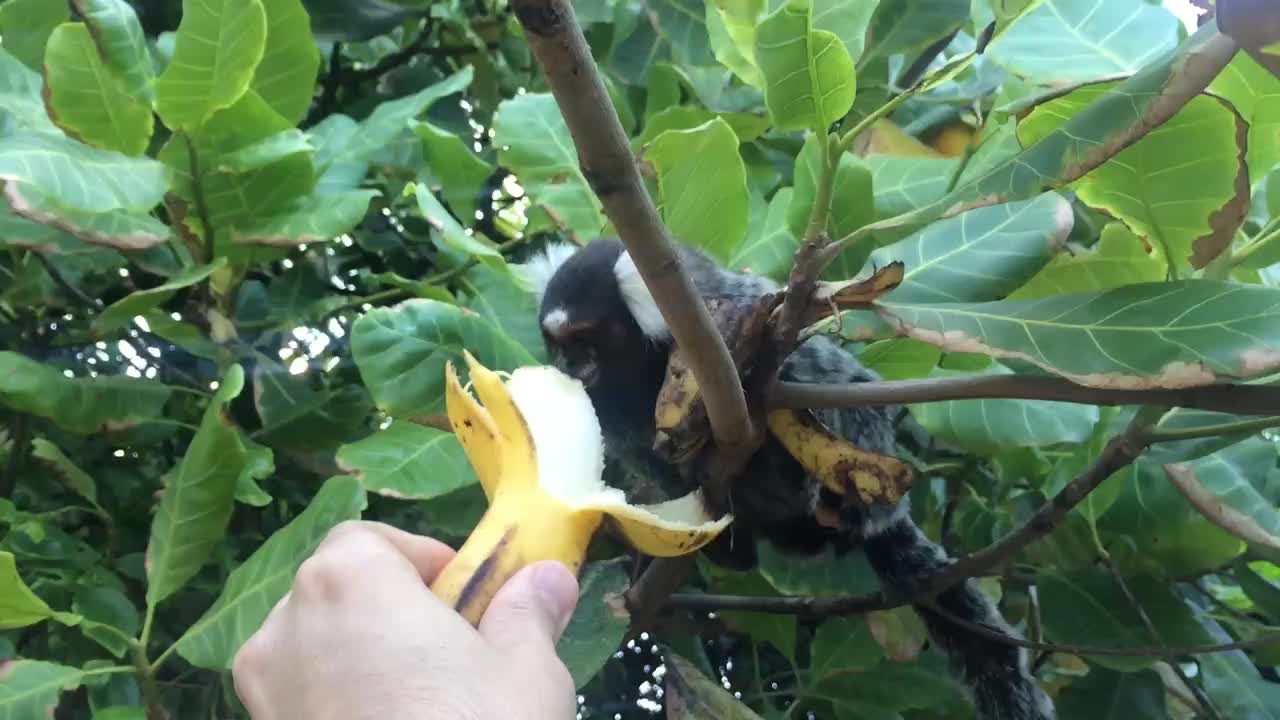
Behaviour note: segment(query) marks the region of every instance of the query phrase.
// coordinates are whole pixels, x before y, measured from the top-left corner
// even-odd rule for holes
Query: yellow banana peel
[[[778,410],[768,413],[767,422],[770,431],[796,460],[827,489],[839,496],[855,495],[865,505],[893,504],[909,491],[914,479],[910,465],[892,457],[862,450],[831,432],[809,410]],[[819,518],[820,523],[830,519]]]
[[[504,377],[480,364],[471,354],[465,353],[472,387],[479,401],[461,386],[452,362],[446,366],[446,402],[449,421],[490,502],[482,519],[430,588],[475,626],[499,588],[521,568],[544,559],[560,561],[577,574],[593,535],[608,515],[627,542],[645,554],[670,557],[694,552],[713,540],[732,520],[731,514],[715,519],[706,514],[699,491],[656,505],[630,505],[622,491],[603,483],[604,453],[600,425],[582,383],[549,366],[521,367]]]

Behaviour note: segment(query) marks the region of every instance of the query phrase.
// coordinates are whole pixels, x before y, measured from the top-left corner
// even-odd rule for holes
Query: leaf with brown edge
[[[875,271],[871,277],[864,279],[839,282],[829,281],[818,281],[814,296],[814,307],[815,317],[811,318],[810,323],[834,313],[835,310],[853,309],[865,307],[892,291],[902,283],[905,273],[905,264],[900,261],[895,261]]]
[[[726,690],[721,685],[698,670],[691,662],[668,649],[663,653],[666,672],[664,679],[664,698],[668,720],[703,720],[710,717],[719,720],[763,720],[757,714]]]
[[[1195,509],[1215,526],[1246,542],[1280,552],[1280,537],[1267,530],[1254,518],[1229,504],[1221,497],[1208,489],[1193,470],[1185,464],[1167,464],[1162,467],[1168,480]]]
[[[1022,360],[1086,386],[1118,389],[1183,388],[1210,384],[1218,380],[1252,378],[1280,369],[1280,324],[1273,319],[1280,308],[1280,289],[1203,279],[1156,283],[1140,283],[1094,292],[1063,294],[1032,300],[937,304],[878,302],[875,311],[901,335],[911,337],[953,352],[977,353],[997,358]]]
[[[167,242],[171,232],[164,224],[147,215],[118,210],[103,212],[90,212],[68,209],[29,185],[21,182],[0,180],[0,193],[8,203],[14,215],[71,234],[85,243],[124,250],[143,250]]]

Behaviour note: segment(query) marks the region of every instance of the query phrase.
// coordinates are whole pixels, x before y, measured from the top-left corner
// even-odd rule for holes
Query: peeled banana
[[[656,505],[630,505],[621,490],[607,486],[601,479],[604,466],[603,442],[598,419],[582,384],[550,366],[521,367],[504,378],[464,353],[476,399],[461,385],[452,362],[446,366],[446,404],[449,421],[490,503],[484,515],[458,552],[431,585],[431,590],[476,626],[490,601],[504,582],[524,566],[543,560],[559,560],[575,573],[580,570],[593,535],[608,516],[623,538],[641,552],[654,556],[674,556],[694,552],[713,540],[732,520],[731,514],[715,519],[706,514],[699,491]]]

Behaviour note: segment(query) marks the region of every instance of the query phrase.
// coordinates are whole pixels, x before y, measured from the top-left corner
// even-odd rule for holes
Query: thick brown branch
[[[1111,439],[1094,462],[1039,509],[1028,521],[993,544],[952,564],[932,578],[921,591],[908,595],[890,590],[857,596],[821,597],[743,597],[681,594],[672,598],[671,606],[709,610],[730,609],[783,614],[793,614],[813,618],[891,608],[911,604],[931,603],[934,597],[954,585],[1008,563],[1025,547],[1055,530],[1069,512],[1111,475],[1135,461],[1151,442],[1149,429],[1162,413],[1157,410],[1145,409],[1138,412],[1125,431]]]
[[[736,448],[752,441],[751,421],[739,379],[725,342],[715,328],[710,315],[678,261],[674,245],[645,188],[627,138],[574,15],[572,4],[566,0],[517,0],[512,4],[533,52],[543,70],[577,148],[580,167],[634,261],[679,346],[685,351],[705,401],[716,442],[721,447]]]
[[[1280,387],[1261,385],[1227,384],[1175,389],[1125,390],[1086,387],[1057,377],[991,376],[968,377],[826,385],[783,382],[776,384],[769,398],[770,409],[826,408],[933,402],[963,399],[989,399],[1002,398],[1046,400],[1097,405],[1163,405],[1246,415],[1274,415],[1280,407]]]

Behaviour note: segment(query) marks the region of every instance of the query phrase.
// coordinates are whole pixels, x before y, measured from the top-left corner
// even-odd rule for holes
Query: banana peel
[[[780,410],[768,413],[767,422],[770,431],[793,457],[825,488],[840,496],[856,496],[861,503],[868,506],[896,503],[909,491],[913,481],[913,473],[909,465],[895,458],[862,450],[828,430],[810,410]]]
[[[591,539],[607,518],[633,548],[652,556],[667,557],[693,553],[712,541],[733,519],[729,514],[713,519],[704,509],[700,491],[654,505],[630,505],[622,491],[603,483],[604,458],[602,433],[594,409],[581,383],[549,366],[520,367],[505,378],[483,366],[470,353],[464,353],[475,398],[462,386],[452,362],[446,366],[446,407],[449,421],[490,503],[477,527],[431,585],[431,590],[475,626],[499,588],[521,568],[544,559],[560,561],[576,574],[581,568]]]

